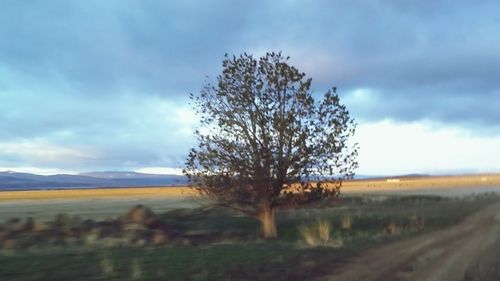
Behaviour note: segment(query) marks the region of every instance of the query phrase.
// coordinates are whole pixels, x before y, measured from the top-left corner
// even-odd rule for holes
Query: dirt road
[[[488,256],[494,257],[495,261],[486,261],[486,265],[480,265],[479,267],[490,267],[485,270],[495,270],[493,279],[488,280],[497,280],[498,268],[500,256],[498,252],[500,241],[500,202],[497,202],[452,227],[406,240],[397,242],[373,249],[361,255],[345,265],[335,270],[336,274],[319,279],[323,281],[397,281],[409,281],[413,280],[424,281],[453,281],[476,280],[475,277],[468,277],[471,268],[478,268],[478,263]]]

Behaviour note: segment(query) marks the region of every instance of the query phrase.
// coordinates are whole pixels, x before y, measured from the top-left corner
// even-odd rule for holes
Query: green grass
[[[129,209],[138,204],[146,205],[158,213],[162,213],[173,209],[198,207],[201,204],[188,197],[174,197],[170,198],[142,198],[138,199],[128,198],[116,198],[90,199],[86,198],[68,199],[25,200],[9,201],[0,202],[0,224],[13,217],[32,217],[39,220],[51,220],[58,214],[63,213],[71,215],[77,215],[83,218],[96,219],[101,220],[118,216],[126,213]]]
[[[133,275],[131,267],[134,259],[138,259],[142,274],[141,280],[299,280],[319,274],[327,270],[326,266],[332,259],[339,260],[344,256],[350,254],[346,250],[332,251],[326,248],[305,249],[277,242],[213,245],[198,247],[187,247],[183,246],[145,249],[131,248],[86,251],[70,250],[56,250],[33,253],[20,253],[13,255],[0,255],[0,280],[96,280],[128,280]],[[108,259],[113,267],[113,274],[107,277],[101,265],[103,259]]]
[[[165,212],[161,217],[172,227],[174,243],[170,246],[158,248],[142,248],[134,247],[102,249],[79,247],[38,247],[14,252],[0,251],[0,280],[18,281],[27,280],[159,280],[303,280],[329,273],[361,251],[383,243],[448,226],[458,222],[468,215],[499,199],[493,196],[471,196],[460,199],[421,196],[403,197],[371,197],[347,197],[336,203],[326,203],[314,208],[295,209],[278,212],[277,218],[279,238],[271,241],[262,240],[258,234],[258,225],[255,220],[220,209],[178,209]],[[342,247],[310,247],[305,244],[298,226],[311,225],[319,220],[329,222],[332,228],[331,236],[344,242]],[[342,216],[350,216],[353,221],[350,229],[341,229]],[[392,223],[400,229],[397,234],[387,234],[386,227]],[[415,217],[421,218],[425,223],[423,227],[413,226],[411,219]]]

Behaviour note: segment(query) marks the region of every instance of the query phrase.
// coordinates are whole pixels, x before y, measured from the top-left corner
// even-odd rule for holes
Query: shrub
[[[330,239],[331,226],[330,222],[324,220],[320,220],[315,223],[308,225],[301,225],[299,228],[299,232],[303,238],[306,243],[310,246],[326,246]]]
[[[131,267],[132,272],[131,277],[132,280],[139,280],[142,276],[142,272],[141,267],[137,258],[134,258],[132,262]]]
[[[396,223],[392,222],[388,224],[385,229],[385,233],[389,235],[397,235],[401,233],[401,229],[400,228]]]
[[[424,228],[425,224],[425,220],[422,218],[414,214],[409,217],[409,227],[413,229],[420,229]]]
[[[341,229],[346,230],[350,230],[352,227],[352,218],[349,216],[343,216],[340,223]]]
[[[108,278],[112,277],[115,273],[114,266],[112,261],[109,256],[105,255],[104,255],[101,260],[100,263],[102,274],[104,278]]]

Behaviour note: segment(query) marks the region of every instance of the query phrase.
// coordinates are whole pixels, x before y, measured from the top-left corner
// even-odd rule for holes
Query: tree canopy
[[[191,95],[192,103],[201,124],[200,128],[194,132],[199,144],[190,151],[184,172],[188,176],[191,186],[201,194],[209,197],[221,205],[235,209],[260,219],[264,236],[269,237],[277,236],[274,219],[274,209],[282,207],[311,203],[326,198],[337,198],[343,179],[352,177],[357,166],[357,144],[350,144],[350,139],[354,134],[356,125],[345,106],[341,104],[335,86],[317,100],[311,91],[311,79],[288,63],[290,58],[278,53],[271,52],[258,59],[248,54],[237,56],[224,56],[222,73],[218,76],[216,85],[207,82],[198,95]]]

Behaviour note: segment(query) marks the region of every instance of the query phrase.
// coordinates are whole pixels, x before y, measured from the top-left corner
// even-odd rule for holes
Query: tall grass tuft
[[[392,222],[388,224],[385,229],[385,233],[389,235],[399,235],[401,233],[401,229],[400,228],[396,223]]]
[[[422,218],[414,214],[410,216],[408,220],[409,220],[409,227],[413,229],[420,229],[424,228],[425,224],[425,220]]]
[[[306,243],[310,246],[326,246],[330,240],[331,226],[330,222],[324,220],[320,220],[312,224],[306,225],[301,225],[299,228],[299,232],[302,237]]]
[[[102,274],[104,278],[109,278],[115,275],[115,271],[114,267],[113,262],[111,259],[108,255],[103,255],[102,259],[101,259],[100,263]]]
[[[132,262],[131,267],[132,272],[131,277],[132,280],[137,280],[141,279],[142,275],[142,270],[139,262],[137,258],[134,258]]]
[[[341,229],[346,230],[350,230],[352,227],[353,222],[351,217],[349,216],[343,216],[341,219],[340,225]]]

